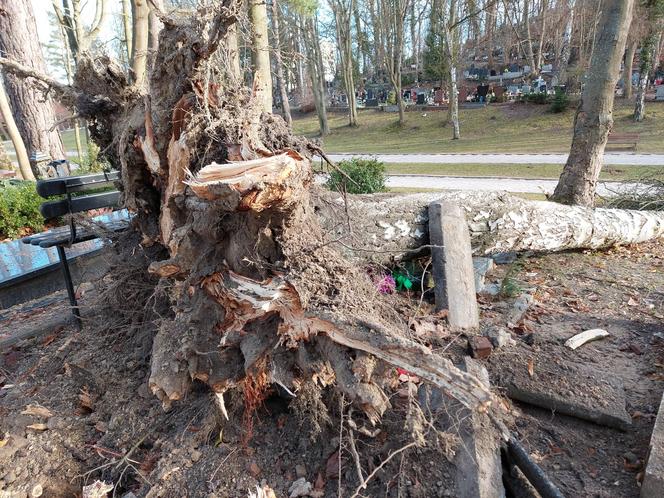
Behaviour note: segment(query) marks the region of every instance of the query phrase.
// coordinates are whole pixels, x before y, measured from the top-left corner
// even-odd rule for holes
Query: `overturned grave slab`
[[[663,396],[653,430],[650,443],[648,460],[645,470],[640,494],[640,498],[661,498],[664,494],[664,396]]]
[[[631,419],[625,408],[626,400],[624,386],[621,380],[606,373],[584,365],[578,365],[567,362],[558,362],[553,369],[541,364],[534,367],[531,376],[525,363],[522,369],[512,363],[496,370],[493,383],[504,389],[506,395],[512,399],[556,412],[610,427],[625,430],[631,425]]]

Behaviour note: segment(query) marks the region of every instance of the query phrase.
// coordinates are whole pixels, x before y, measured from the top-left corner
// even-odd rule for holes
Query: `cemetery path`
[[[419,154],[415,153],[399,154],[360,154],[345,153],[341,154],[328,154],[331,160],[338,161],[355,157],[376,158],[385,163],[420,163],[443,164],[479,164],[565,164],[568,154],[560,153],[541,153],[507,154],[503,153],[491,154],[482,153],[478,154],[471,153],[457,154]],[[648,154],[624,152],[611,152],[604,155],[604,161],[606,165],[664,166],[664,154]]]
[[[485,177],[458,177],[427,175],[389,175],[387,179],[387,186],[391,188],[401,188],[447,190],[506,191],[518,193],[552,193],[558,181],[557,179],[529,179]],[[615,182],[599,182],[596,193],[603,196],[608,196],[622,189],[629,188],[630,184]]]

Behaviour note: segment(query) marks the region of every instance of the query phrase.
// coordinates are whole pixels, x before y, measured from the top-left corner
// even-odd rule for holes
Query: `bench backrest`
[[[121,192],[115,190],[87,195],[72,196],[72,194],[113,186],[115,181],[119,180],[119,172],[111,172],[80,176],[57,178],[38,181],[36,190],[41,197],[46,198],[57,195],[65,195],[66,198],[44,202],[40,207],[40,211],[46,220],[65,215],[106,207],[118,207]]]

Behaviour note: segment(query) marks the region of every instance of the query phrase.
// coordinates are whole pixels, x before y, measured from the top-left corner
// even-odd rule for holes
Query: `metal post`
[[[71,275],[68,264],[64,247],[60,245],[57,245],[57,250],[63,274],[70,303],[72,310],[80,326],[81,319]]]

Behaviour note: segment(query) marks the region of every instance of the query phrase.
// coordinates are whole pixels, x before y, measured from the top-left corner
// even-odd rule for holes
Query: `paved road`
[[[457,177],[426,175],[389,175],[387,181],[387,187],[401,187],[425,189],[500,191],[505,191],[523,193],[553,193],[558,180],[525,179],[486,177]],[[619,191],[625,188],[625,184],[613,182],[602,182],[598,185],[597,194],[604,196],[610,196],[612,192]]]
[[[567,154],[556,153],[546,154],[479,154],[469,153],[467,154],[329,154],[330,160],[337,161],[354,157],[375,157],[386,163],[423,163],[446,164],[480,163],[485,164],[566,164]],[[604,163],[608,165],[664,166],[664,154],[645,154],[622,152],[604,154]]]

